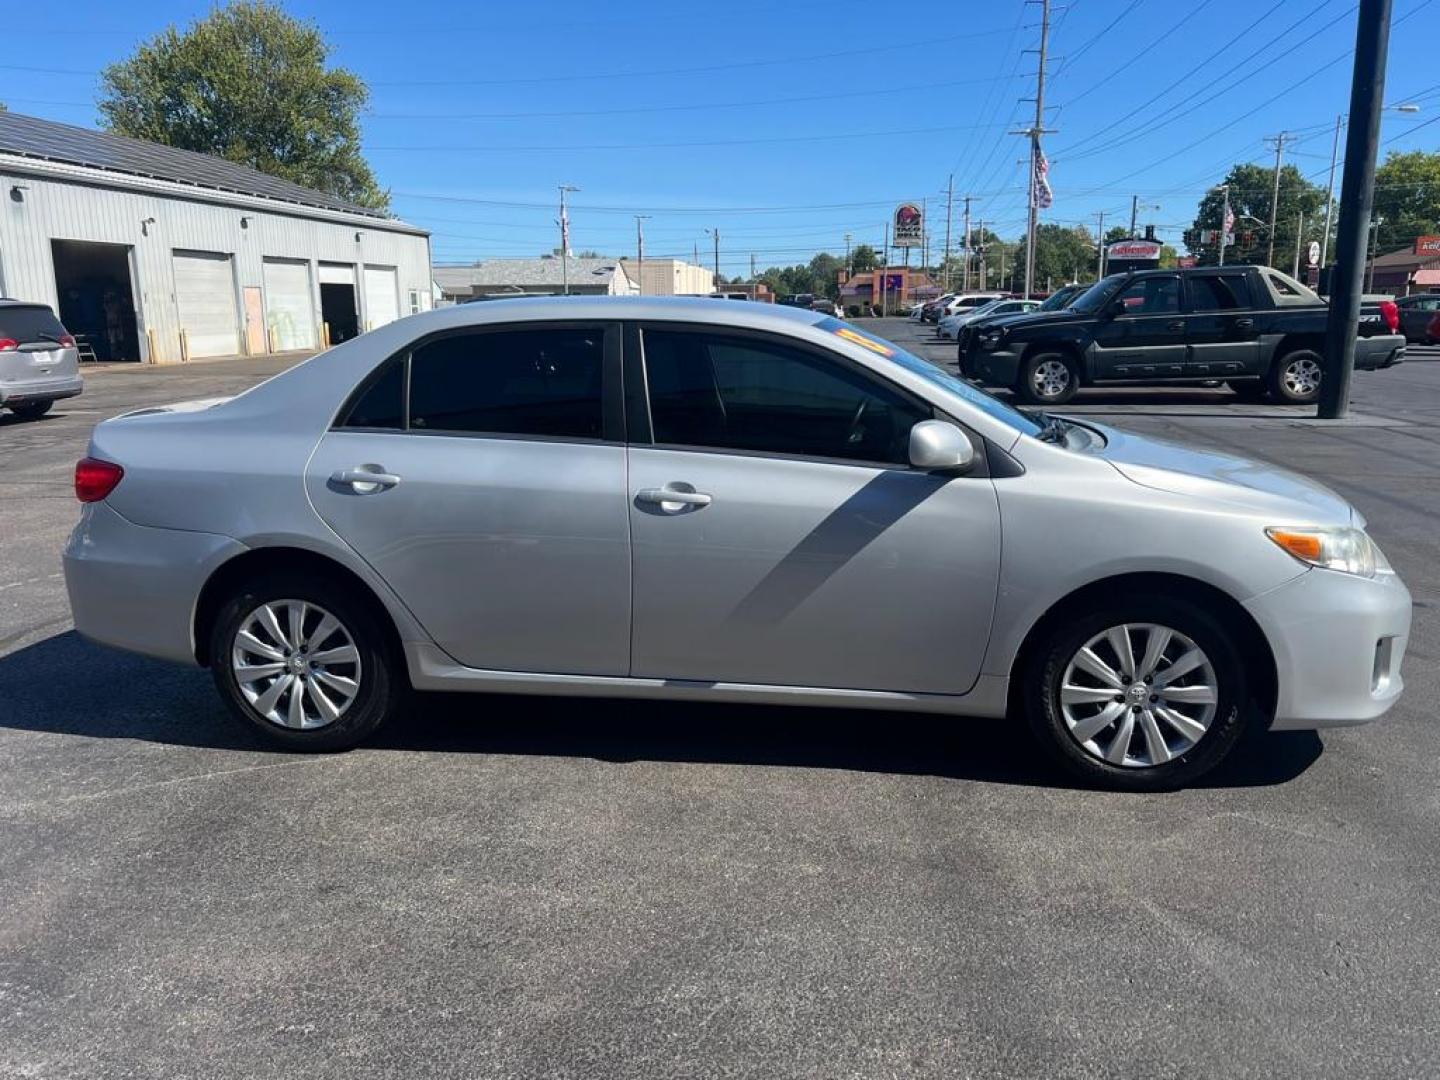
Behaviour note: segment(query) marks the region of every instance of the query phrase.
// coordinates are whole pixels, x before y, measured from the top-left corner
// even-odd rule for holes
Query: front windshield
[[[1117,274],[1105,277],[1093,285],[1078,297],[1069,305],[1069,309],[1084,314],[1089,314],[1098,311],[1127,275]]]
[[[1046,299],[1036,310],[1041,311],[1052,311],[1067,307],[1071,298],[1077,296],[1077,290],[1073,288],[1065,288],[1056,292]]]
[[[826,318],[817,323],[817,327],[887,358],[914,374],[918,375],[1021,433],[1033,436],[1042,431],[1042,425],[1026,414],[961,379],[910,353],[889,341],[878,337],[835,318]]]

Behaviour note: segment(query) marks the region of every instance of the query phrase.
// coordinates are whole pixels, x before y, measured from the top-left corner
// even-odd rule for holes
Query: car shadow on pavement
[[[1073,787],[1076,783],[1042,757],[1023,723],[883,711],[522,695],[418,694],[402,718],[385,726],[368,745],[372,750],[579,757],[618,763],[649,761],[796,767],[928,776],[1030,786]],[[70,630],[0,658],[0,728],[90,738],[122,738],[220,751],[266,751],[269,745],[230,716],[219,700],[207,672],[147,659],[92,645]],[[1314,731],[1258,734],[1196,786],[1243,787],[1280,785],[1305,773],[1324,746]]]

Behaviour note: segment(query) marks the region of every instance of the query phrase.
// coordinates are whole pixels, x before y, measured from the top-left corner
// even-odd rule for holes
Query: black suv
[[[1323,363],[1321,354],[1328,311],[1325,300],[1291,277],[1268,267],[1246,265],[1121,273],[1103,278],[1060,312],[1018,316],[982,329],[968,339],[960,370],[984,384],[1012,387],[1022,400],[1052,406],[1069,400],[1079,387],[1091,385],[1226,382],[1244,397],[1299,404],[1317,400]],[[1355,361],[1356,369],[1386,368],[1403,360],[1406,339],[1397,333],[1399,317],[1393,302],[1363,307]]]

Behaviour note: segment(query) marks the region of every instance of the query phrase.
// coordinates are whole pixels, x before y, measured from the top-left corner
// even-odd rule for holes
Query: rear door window
[[[12,339],[21,344],[36,342],[57,342],[67,331],[50,308],[39,305],[10,305],[0,304],[0,338]]]
[[[1192,310],[1196,312],[1217,312],[1249,308],[1250,300],[1245,275],[1195,275],[1189,279]]]

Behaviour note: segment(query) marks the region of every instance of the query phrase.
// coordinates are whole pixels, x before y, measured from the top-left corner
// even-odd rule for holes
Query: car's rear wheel
[[[1073,360],[1063,353],[1040,353],[1028,357],[1021,365],[1020,377],[1015,388],[1017,395],[1027,403],[1042,405],[1058,405],[1070,400],[1079,387],[1079,376]]]
[[[222,607],[213,625],[209,656],[215,685],[234,714],[270,741],[291,750],[332,751],[355,747],[399,709],[403,699],[403,675],[377,616],[350,591],[328,581],[284,572],[263,575],[241,586]]]
[[[8,407],[18,416],[25,419],[36,419],[46,414],[51,408],[54,400],[46,400],[12,405]]]
[[[1182,598],[1136,596],[1114,600],[1080,618],[1053,625],[1033,653],[1023,688],[1028,719],[1043,745],[1064,768],[1086,781],[1122,790],[1166,791],[1190,783],[1217,765],[1231,750],[1254,715],[1244,666],[1223,623],[1199,604]]]
[[[1318,400],[1323,369],[1323,360],[1320,353],[1312,349],[1302,348],[1290,352],[1281,357],[1271,368],[1268,382],[1271,396],[1277,401],[1288,404],[1307,404]]]

